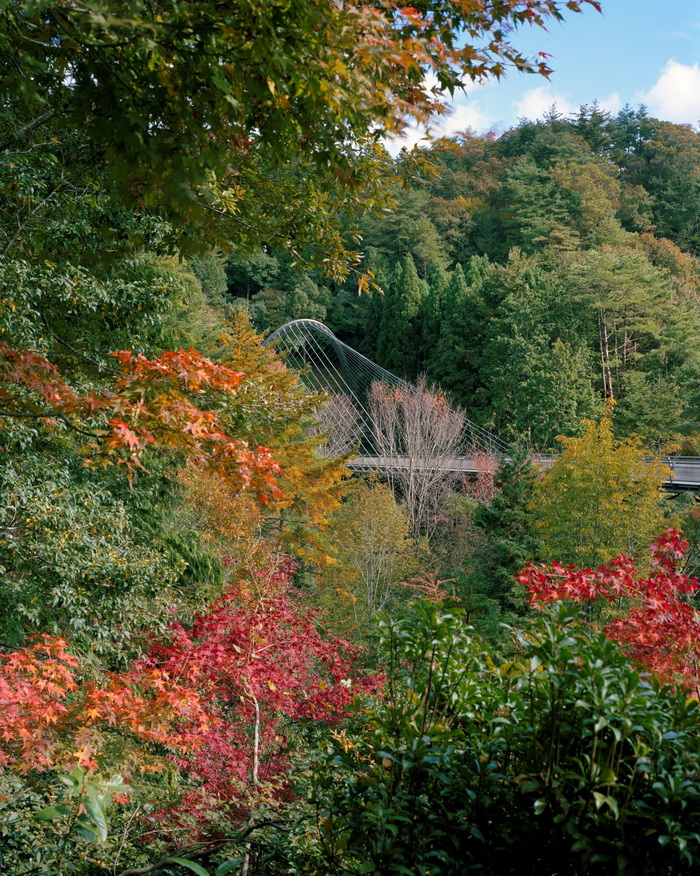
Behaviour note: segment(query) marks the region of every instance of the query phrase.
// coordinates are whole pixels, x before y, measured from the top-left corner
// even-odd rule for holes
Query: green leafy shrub
[[[576,617],[563,608],[555,619],[541,618],[523,644],[519,662],[496,666],[464,626],[458,610],[421,603],[409,620],[384,623],[381,636],[388,655],[389,674],[385,702],[369,714],[365,728],[335,734],[332,746],[315,773],[313,796],[321,826],[314,854],[323,856],[328,873],[462,874],[472,872],[488,874],[656,874],[689,871],[700,862],[700,792],[697,781],[700,753],[697,702],[644,676],[603,636],[574,622]]]

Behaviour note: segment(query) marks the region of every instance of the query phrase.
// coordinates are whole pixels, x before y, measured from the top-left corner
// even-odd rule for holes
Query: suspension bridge
[[[415,386],[386,370],[340,340],[321,322],[311,319],[299,319],[285,324],[268,336],[265,343],[274,343],[290,368],[299,372],[309,389],[326,393],[329,401],[319,413],[318,431],[327,434],[327,453],[340,456],[358,447],[358,455],[348,463],[354,471],[379,471],[388,473],[412,469],[460,474],[478,473],[484,470],[485,460],[507,459],[512,448],[505,442],[448,405],[443,397],[423,386]],[[672,491],[688,490],[700,491],[700,457],[668,457],[663,460],[673,472],[665,487]],[[555,457],[537,454],[533,459],[538,466],[547,467]]]

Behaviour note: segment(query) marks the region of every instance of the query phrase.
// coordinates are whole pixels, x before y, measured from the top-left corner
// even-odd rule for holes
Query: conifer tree
[[[360,349],[365,355],[374,360],[381,362],[378,346],[383,312],[387,297],[390,293],[390,270],[385,258],[373,247],[369,247],[365,264],[366,271],[371,274],[378,288],[371,289],[369,293],[370,299],[365,311],[364,336]]]
[[[495,490],[490,504],[479,504],[473,516],[473,524],[484,536],[484,547],[480,553],[471,577],[474,590],[497,602],[502,612],[522,611],[524,604],[520,590],[515,584],[515,576],[530,561],[538,561],[541,549],[535,526],[535,520],[529,509],[534,496],[535,473],[529,455],[522,449],[518,449],[509,460],[503,462],[497,471],[494,484]]]
[[[467,405],[471,404],[477,384],[478,363],[483,325],[480,303],[474,288],[470,288],[461,265],[457,264],[446,290],[440,336],[428,361],[428,373],[440,382],[441,386],[452,394],[456,401]],[[488,264],[487,257],[473,257],[470,263],[469,277],[478,285]]]
[[[582,419],[595,413],[596,401],[590,377],[592,357],[578,331],[575,308],[570,307],[565,286],[550,272],[544,271],[538,260],[522,256],[514,252],[506,265],[494,267],[484,288],[486,309],[490,316],[485,325],[479,364],[479,387],[475,397],[483,419],[505,440],[525,441],[529,446],[542,450],[549,449],[558,434],[575,434]]]
[[[449,276],[442,266],[433,263],[428,271],[427,277],[428,291],[422,301],[418,316],[418,321],[422,336],[421,363],[420,370],[424,370],[439,341],[444,311],[446,294],[449,283]]]
[[[393,341],[393,325],[396,309],[396,302],[403,280],[403,271],[401,263],[397,262],[394,266],[384,292],[384,296],[377,310],[379,314],[379,325],[377,333],[377,355],[378,363],[387,368]]]
[[[387,369],[401,376],[409,379],[418,376],[420,335],[417,317],[421,302],[426,293],[426,284],[418,276],[412,256],[408,254],[401,264],[396,266],[383,307],[378,349],[382,363]]]

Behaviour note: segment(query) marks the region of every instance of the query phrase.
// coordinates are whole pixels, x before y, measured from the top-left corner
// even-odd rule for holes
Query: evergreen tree
[[[426,293],[426,283],[419,279],[412,256],[409,253],[400,265],[396,266],[382,310],[382,317],[378,345],[378,350],[383,366],[399,375],[410,379],[417,377],[419,364],[420,334],[417,317],[422,300]]]
[[[226,257],[220,253],[208,252],[194,257],[192,264],[192,272],[200,282],[205,296],[210,302],[222,303],[222,299],[228,288],[226,273]]]
[[[362,223],[365,245],[375,249],[391,262],[400,261],[410,254],[421,277],[425,278],[429,269],[433,265],[447,266],[448,260],[442,238],[431,219],[425,212],[430,197],[428,192],[422,189],[400,189],[395,196],[394,209],[387,213],[366,217]]]
[[[485,282],[483,293],[491,317],[486,326],[479,364],[479,388],[475,397],[483,420],[506,440],[522,441],[535,448],[544,450],[552,446],[557,435],[575,433],[582,418],[595,413],[595,398],[590,376],[591,371],[590,354],[584,337],[579,337],[581,327],[568,299],[566,287],[537,261],[514,252],[507,265],[494,267]]]
[[[461,265],[457,265],[451,277],[445,293],[444,311],[439,339],[428,361],[428,373],[460,403],[468,406],[472,403],[477,384],[479,350],[483,336],[484,314],[477,292],[479,284],[488,268],[489,263],[487,258],[474,257],[470,262],[469,275],[474,285],[470,288]]]
[[[436,348],[439,341],[444,313],[446,295],[449,284],[449,275],[440,265],[434,264],[429,269],[427,277],[428,291],[422,301],[418,316],[418,323],[421,329],[422,340],[421,361],[421,371],[427,365],[432,353]]]
[[[584,139],[593,153],[597,155],[605,155],[611,147],[610,136],[610,113],[600,107],[596,99],[589,105],[582,105],[574,121],[574,128],[577,134]]]
[[[396,306],[396,299],[399,295],[403,280],[403,270],[400,262],[396,262],[384,290],[384,295],[380,302],[378,298],[374,309],[375,313],[370,315],[378,315],[376,342],[377,357],[379,364],[386,367],[393,341],[393,323]]]
[[[495,478],[495,492],[490,504],[479,504],[473,516],[474,527],[483,534],[484,544],[477,558],[470,582],[472,591],[496,602],[502,613],[514,612],[521,613],[524,609],[524,597],[515,581],[515,575],[530,561],[537,561],[540,557],[541,548],[535,525],[535,520],[528,508],[533,500],[536,475],[528,453],[522,449],[517,449],[511,459],[501,462]]]
[[[362,309],[364,317],[363,323],[359,330],[363,336],[358,348],[370,358],[376,361],[380,361],[378,347],[378,342],[382,320],[382,314],[387,295],[389,291],[391,271],[388,262],[377,249],[370,247],[367,251],[365,265],[367,272],[372,274],[375,287],[371,288]],[[352,296],[358,297],[355,289]]]

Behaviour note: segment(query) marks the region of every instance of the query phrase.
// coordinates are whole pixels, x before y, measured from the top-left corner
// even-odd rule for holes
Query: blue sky
[[[549,79],[511,72],[499,82],[491,81],[470,87],[467,94],[455,95],[451,116],[436,121],[433,132],[439,136],[469,129],[482,133],[493,130],[499,133],[517,124],[519,118],[537,119],[554,104],[566,115],[574,113],[580,105],[597,99],[602,106],[614,113],[627,103],[636,106],[644,102],[652,115],[665,120],[690,124],[700,131],[700,0],[602,0],[603,15],[588,7],[581,14],[567,13],[564,23],[550,22],[547,32],[537,28],[526,28],[513,35],[513,43],[524,52],[532,54],[542,51],[551,55],[549,62],[554,71]],[[420,139],[424,132],[414,130],[403,140],[403,145],[410,145]]]

